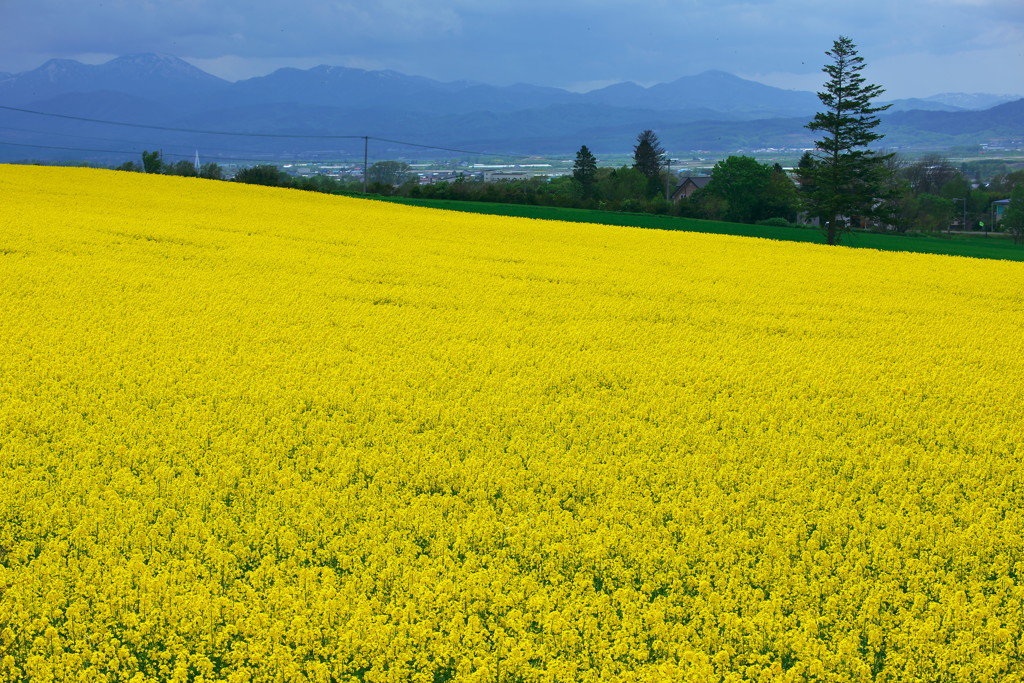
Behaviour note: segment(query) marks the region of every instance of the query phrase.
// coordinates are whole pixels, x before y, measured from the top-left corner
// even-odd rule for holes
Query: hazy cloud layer
[[[720,69],[783,87],[814,89],[820,86],[823,54],[839,34],[851,36],[870,66],[867,75],[895,97],[922,96],[948,91],[1024,94],[1024,8],[1020,0],[860,0],[823,3],[819,0],[415,0],[306,0],[297,2],[253,0],[0,0],[0,71],[26,71],[55,56],[96,62],[125,53],[152,52],[176,55],[227,79],[262,75],[282,66],[310,67],[320,63],[375,69],[388,69],[445,80],[473,80],[497,84],[521,82],[584,89],[616,81],[661,82],[710,69]]]

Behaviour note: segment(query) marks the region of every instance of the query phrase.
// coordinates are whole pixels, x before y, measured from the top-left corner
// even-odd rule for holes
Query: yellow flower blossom
[[[464,214],[230,183],[95,170],[0,166],[0,587],[0,680],[417,681],[932,681],[1018,680],[1024,658],[1024,264]]]

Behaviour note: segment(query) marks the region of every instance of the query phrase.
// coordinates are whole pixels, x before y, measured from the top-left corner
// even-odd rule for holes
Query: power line
[[[175,132],[181,132],[197,134],[256,137],[283,138],[343,139],[355,139],[365,137],[356,135],[306,135],[234,132],[226,131],[216,131],[152,125],[99,119],[69,115],[51,113],[0,105],[1,109],[37,115],[110,125]]]
[[[118,154],[134,156],[140,155],[138,151],[132,151],[90,148],[55,146],[0,141],[0,145],[64,151],[87,152],[97,153]],[[248,158],[241,158],[221,157],[217,156],[212,158],[216,161],[258,162],[269,163],[268,159]],[[186,158],[191,158],[193,154],[161,153],[162,156],[166,156]]]
[[[107,120],[53,113],[0,105],[0,109],[36,115],[109,125],[174,132],[210,135],[290,139],[356,139],[371,140],[413,147],[481,156],[495,156],[511,158],[525,158],[532,155],[522,155],[472,151],[410,142],[372,136],[356,135],[307,135],[264,133],[252,133],[225,131],[215,131],[143,124]]]
[[[0,130],[17,132],[49,137],[55,137],[75,138],[81,140],[90,140],[119,143],[130,145],[146,145],[140,141],[120,138],[112,138],[81,135],[70,133],[57,133],[40,130],[27,129],[7,126],[0,126]],[[227,149],[216,147],[217,151],[226,153],[243,154],[247,153],[247,151],[233,149]],[[167,143],[161,146],[171,146],[189,149],[195,146],[185,143]],[[187,156],[191,156],[190,152]]]
[[[520,155],[496,153],[470,151],[444,147],[421,144],[394,140],[372,136],[366,136],[368,139],[381,142],[386,142],[420,148],[439,150],[467,154],[486,156],[495,156],[515,158],[525,158],[531,155]]]

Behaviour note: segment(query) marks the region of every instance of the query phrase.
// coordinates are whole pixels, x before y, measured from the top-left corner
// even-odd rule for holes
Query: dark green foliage
[[[198,173],[193,161],[181,160],[180,161],[166,166],[164,172],[170,175],[184,176],[189,177],[196,177]]]
[[[928,153],[913,161],[893,157],[889,164],[892,173],[889,182],[889,191],[884,206],[888,212],[886,223],[895,232],[920,231],[946,231],[950,229],[974,231],[991,231],[996,227],[991,224],[992,201],[1005,197],[1007,191],[1002,193],[998,191],[1001,183],[1014,174],[989,176],[992,180],[987,187],[981,182],[977,168],[963,163],[959,168],[938,153]],[[1001,165],[989,168],[1006,168],[1005,161]],[[972,175],[977,185],[972,186]]]
[[[142,159],[144,172],[149,173],[161,173],[163,169],[162,153],[159,151],[151,151],[144,150],[142,154]]]
[[[1024,184],[1018,184],[1014,188],[1010,198],[1010,203],[1001,220],[1002,226],[1013,235],[1015,245],[1024,240]]]
[[[646,195],[647,180],[636,168],[625,166],[616,169],[598,167],[592,197],[581,196],[579,184],[574,176],[564,176],[550,179],[540,178],[491,182],[461,178],[452,182],[440,182],[423,185],[404,185],[391,192],[383,192],[379,194],[404,196],[415,199],[448,200],[553,206],[667,214],[679,214],[686,207],[684,203],[671,204],[659,195],[649,199]]]
[[[767,188],[762,200],[761,211],[762,215],[769,218],[783,218],[789,221],[796,221],[799,202],[799,198],[796,185],[779,163],[775,163],[772,168]]]
[[[216,163],[208,162],[201,165],[199,177],[207,179],[222,180],[224,177],[223,169]]]
[[[195,177],[196,176],[208,179],[220,180],[224,179],[223,169],[216,163],[205,163],[197,170],[194,161],[181,160],[172,164],[165,163],[162,158],[162,154],[157,151],[151,152],[145,151],[143,155],[143,166],[133,161],[129,161],[117,166],[114,170],[134,172],[160,173],[171,175]]]
[[[597,164],[597,160],[585,144],[583,145],[577,153],[573,168],[573,177],[579,187],[581,196],[585,199],[593,197],[596,186],[598,169]]]
[[[244,168],[240,170],[235,174],[234,179],[237,182],[270,186],[286,186],[290,185],[289,176],[277,167],[271,164],[262,164],[256,166]]]
[[[816,192],[817,186],[815,180],[815,175],[819,162],[810,151],[805,151],[799,160],[796,169],[796,179],[800,193],[805,196],[809,196]]]
[[[516,216],[538,219],[639,227],[646,228],[757,237],[800,242],[823,243],[826,237],[818,230],[810,226],[801,227],[761,226],[658,215],[544,206],[527,206],[508,204],[461,201],[400,198],[388,199],[400,203],[482,214]],[[907,236],[856,231],[848,236],[848,246],[892,251],[954,255],[971,257],[1024,261],[1024,250],[1014,246],[1011,240],[969,236]]]
[[[647,193],[650,198],[662,190],[661,175],[667,164],[666,154],[655,133],[651,130],[643,130],[637,137],[637,142],[634,148],[634,168],[647,178]]]
[[[784,218],[778,217],[774,217],[757,221],[756,225],[771,227],[790,227],[790,222]]]
[[[599,186],[599,194],[605,207],[613,206],[626,202],[630,202],[630,207],[622,210],[635,210],[639,202],[647,197],[648,178],[636,167],[623,166],[617,169],[609,169],[600,175]]]
[[[769,167],[748,156],[731,156],[717,163],[712,170],[711,179],[702,192],[702,196],[718,198],[722,203],[719,209],[722,220],[733,222],[752,223],[767,216],[759,216],[761,202],[767,191],[771,171]]]
[[[385,185],[393,187],[400,185],[410,178],[410,168],[408,164],[404,162],[394,161],[381,161],[373,164],[368,168],[367,179],[370,184]]]
[[[881,206],[887,186],[887,156],[866,149],[868,145],[879,140],[883,136],[874,130],[880,120],[874,115],[890,106],[872,106],[871,101],[885,91],[880,86],[868,84],[860,73],[865,65],[850,38],[840,36],[826,54],[833,60],[822,69],[829,77],[824,91],[817,94],[825,108],[806,127],[823,135],[816,141],[815,164],[803,170],[811,188],[804,196],[807,210],[822,221],[828,245],[838,243],[842,234],[854,220],[877,217],[876,207]]]
[[[891,181],[889,197],[885,202],[886,222],[889,229],[895,232],[900,233],[918,229],[915,223],[916,217],[915,199],[906,181],[894,176]]]
[[[781,218],[786,224],[795,217],[797,200],[795,187],[780,166],[773,167],[763,164],[748,156],[731,156],[715,165],[708,184],[701,192],[698,200],[708,207],[709,213],[717,214],[722,220],[735,222],[750,223],[773,217]]]
[[[913,223],[917,229],[932,232],[948,229],[953,219],[955,210],[954,202],[950,199],[941,196],[928,193],[923,193],[913,199],[914,215]]]
[[[290,179],[290,186],[300,190],[318,192],[329,194],[347,194],[362,193],[362,182],[354,179],[344,180],[321,175],[302,176]]]

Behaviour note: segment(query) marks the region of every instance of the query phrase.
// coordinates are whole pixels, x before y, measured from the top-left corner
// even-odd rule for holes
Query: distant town
[[[421,185],[453,181],[460,178],[485,182],[557,178],[572,175],[574,162],[572,158],[535,157],[519,163],[483,162],[463,159],[453,160],[398,160],[408,165],[408,173],[416,175]],[[309,161],[280,163],[280,168],[291,176],[300,177],[325,176],[341,180],[361,180],[363,176],[363,163],[354,161]],[[695,156],[670,158],[668,169],[671,174],[680,176],[709,175],[716,163],[731,155],[700,150]],[[742,154],[753,157],[764,163],[777,163],[790,171],[807,148],[763,148],[751,151],[736,150],[735,154]],[[633,156],[622,154],[599,159],[599,166],[612,168],[632,165]],[[220,164],[230,173],[238,164]],[[370,166],[378,160],[370,160]]]

